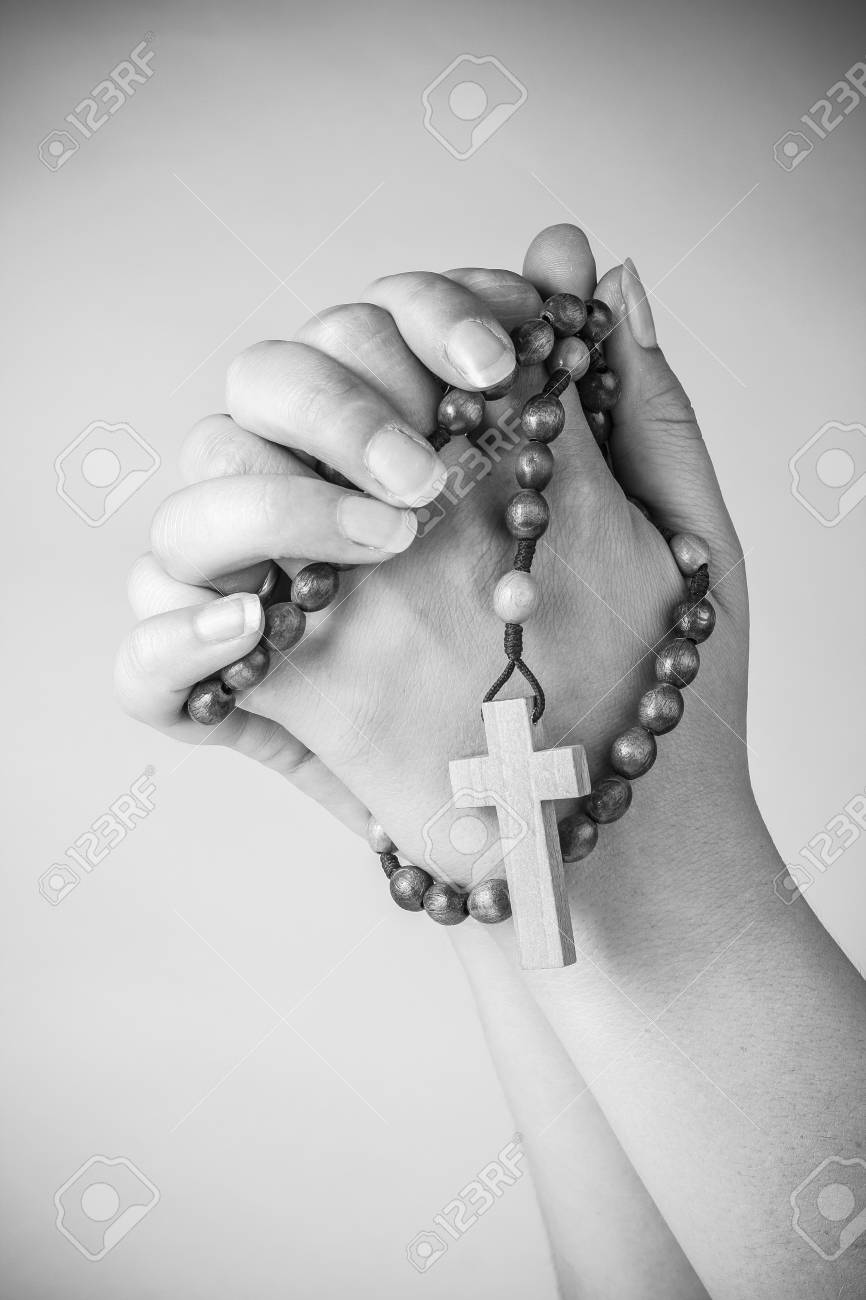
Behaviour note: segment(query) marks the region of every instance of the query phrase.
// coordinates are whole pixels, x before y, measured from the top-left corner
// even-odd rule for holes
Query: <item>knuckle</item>
[[[182,476],[189,483],[204,479],[244,473],[248,468],[246,450],[241,432],[230,417],[224,414],[216,414],[208,416],[196,423],[186,436],[180,451],[180,467]]]
[[[262,369],[270,365],[276,352],[285,347],[284,343],[273,340],[264,340],[249,346],[236,356],[228,365],[226,379],[226,408],[233,414],[244,402],[250,385],[255,382]]]
[[[357,351],[366,351],[396,333],[396,327],[390,313],[375,303],[357,303],[336,305],[326,309],[305,323],[297,335],[298,339],[325,352],[343,352],[348,346]]]
[[[165,564],[183,551],[182,541],[188,529],[189,505],[187,491],[181,490],[165,499],[156,509],[151,528],[151,545],[153,553]]]

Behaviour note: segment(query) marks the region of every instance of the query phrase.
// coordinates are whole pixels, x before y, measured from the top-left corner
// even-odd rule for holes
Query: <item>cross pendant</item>
[[[482,712],[489,754],[449,762],[451,785],[462,806],[495,806],[501,823],[506,814],[512,832],[504,861],[522,966],[528,969],[551,969],[573,964],[576,960],[570,912],[565,888],[563,863],[553,800],[580,797],[589,794],[591,786],[585,752],[581,745],[545,749],[541,723],[531,724],[532,701],[524,697],[483,703]]]

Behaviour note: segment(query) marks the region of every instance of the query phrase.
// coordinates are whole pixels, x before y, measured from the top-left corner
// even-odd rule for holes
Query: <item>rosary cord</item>
[[[533,723],[537,723],[544,713],[546,702],[544,692],[538,680],[523,660],[523,625],[508,622],[505,626],[504,647],[508,662],[500,675],[484,697],[484,703],[493,700],[512,675],[516,667],[524,677],[533,691],[534,703],[532,718]],[[529,572],[536,549],[536,539],[522,539],[518,541],[513,567],[515,571]]]

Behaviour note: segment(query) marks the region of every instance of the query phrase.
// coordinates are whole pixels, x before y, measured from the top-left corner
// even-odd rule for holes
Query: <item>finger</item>
[[[571,293],[585,300],[591,297],[595,285],[596,269],[594,257],[584,232],[571,224],[558,224],[543,230],[531,241],[524,260],[524,275],[535,287],[542,300],[556,293]],[[566,438],[560,437],[554,448],[557,461],[567,471],[572,470],[570,486],[572,490],[587,490],[590,497],[612,486],[609,471],[583,413],[575,386],[571,384],[560,398],[566,411]]]
[[[421,363],[404,341],[391,314],[371,303],[355,303],[335,306],[318,313],[303,325],[295,338],[331,357],[389,401],[409,426],[425,435],[436,427],[436,411],[442,396],[441,384]]]
[[[356,492],[350,492],[319,479],[280,476],[244,475],[190,485],[169,497],[156,511],[151,532],[152,551],[168,573],[183,583],[212,582],[221,574],[232,573],[273,557],[312,555],[320,560],[348,564],[378,563],[406,549],[415,537],[416,521],[414,511],[398,508]]]
[[[227,414],[212,414],[197,422],[186,436],[181,448],[179,462],[181,476],[187,484],[213,478],[247,474],[281,474],[314,477],[316,471],[285,446],[262,437],[241,427]]]
[[[256,646],[262,635],[264,618],[261,603],[255,595],[243,593],[155,615],[138,623],[125,640],[117,657],[115,675],[116,691],[125,710],[139,720],[161,729],[171,728],[181,721],[189,691],[196,682],[218,675],[225,666],[243,657]]]
[[[448,384],[481,391],[497,386],[513,372],[516,362],[513,345],[507,332],[482,301],[451,278],[429,272],[410,272],[375,280],[364,292],[365,299],[385,309],[393,318],[401,335],[410,349],[430,371]]]
[[[132,716],[189,743],[226,745],[272,769],[325,807],[355,833],[363,833],[369,811],[315,754],[281,725],[264,716],[236,706],[220,724],[206,729],[187,715],[184,705],[195,682],[217,675],[225,665],[250,652],[262,635],[262,608],[256,597],[236,595],[189,608],[177,608],[140,622],[122,645],[115,666],[115,688],[122,706]]]
[[[218,592],[207,588],[177,581],[168,575],[152,552],[148,552],[135,561],[130,571],[127,584],[127,593],[130,605],[137,619],[142,620],[160,614],[214,601],[220,597]]]
[[[736,540],[707,448],[704,443],[689,399],[657,344],[650,303],[635,270],[627,265],[607,271],[595,293],[608,304],[615,319],[604,345],[608,363],[621,380],[621,394],[613,412],[611,448],[616,474],[625,491],[643,501],[657,522],[673,530],[695,532],[705,537],[717,553],[721,547],[728,560]]]
[[[508,270],[480,268],[459,268],[445,273],[447,278],[461,285],[483,302],[491,313],[505,329],[511,331],[528,319],[538,316],[541,309],[542,299],[534,285],[524,277]]]
[[[227,406],[236,423],[267,439],[304,451],[336,469],[363,490],[390,504],[424,505],[434,499],[444,482],[445,466],[419,431],[411,427],[383,395],[331,357],[301,342],[272,342],[253,345],[230,365],[227,382]]]

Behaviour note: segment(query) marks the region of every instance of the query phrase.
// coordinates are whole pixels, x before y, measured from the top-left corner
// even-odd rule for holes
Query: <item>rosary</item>
[[[381,824],[371,817],[367,827],[368,843],[379,858],[395,902],[406,911],[423,911],[438,924],[457,925],[469,916],[486,925],[514,918],[523,968],[560,968],[576,961],[563,865],[587,858],[597,843],[599,826],[619,820],[632,804],[632,783],[654,765],[657,752],[656,737],[674,729],[684,713],[682,689],[696,678],[700,662],[697,646],[711,635],[717,617],[709,600],[709,544],[697,535],[660,529],[686,582],[686,597],[672,609],[672,638],[655,656],[655,684],[638,700],[637,721],[614,739],[608,756],[611,773],[592,783],[582,745],[544,748],[542,687],[523,659],[523,625],[537,609],[540,589],[530,571],[538,540],[548,528],[550,513],[543,491],[553,478],[554,458],[549,446],[565,428],[565,410],[559,398],[574,380],[590,430],[605,453],[620,385],[617,375],[606,365],[602,343],[615,324],[606,303],[561,292],[547,299],[540,315],[512,331],[518,366],[502,384],[482,394],[451,388],[441,400],[431,444],[438,452],[453,436],[474,434],[485,422],[485,401],[503,398],[515,384],[520,367],[545,363],[550,375],[541,392],[525,402],[519,427],[526,440],[516,459],[515,474],[519,489],[506,504],[505,525],[517,544],[512,569],[499,580],[493,595],[494,611],[504,623],[505,667],[484,698],[482,711],[488,754],[451,761],[449,773],[457,807],[495,807],[504,838],[503,807],[522,830],[509,838],[504,877],[487,878],[466,892],[438,880],[419,866],[399,864],[396,847]],[[307,613],[322,610],[338,595],[339,568],[327,563],[310,563],[291,582],[291,600],[273,602],[280,571],[273,562],[259,594],[266,611],[263,638],[249,654],[193,688],[186,705],[190,716],[204,725],[218,725],[236,705],[235,693],[251,689],[268,675],[271,651],[284,657],[303,637]],[[533,696],[495,699],[515,671],[525,677]],[[585,798],[584,807],[557,824],[553,800]],[[326,477],[354,487],[324,466]],[[649,519],[649,512],[636,498],[628,498]]]

